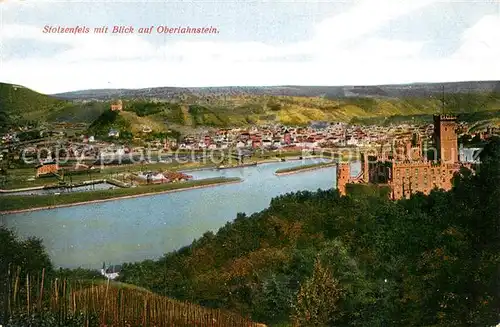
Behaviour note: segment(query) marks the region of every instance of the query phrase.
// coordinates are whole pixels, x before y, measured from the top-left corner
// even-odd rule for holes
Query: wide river
[[[222,176],[227,177],[241,177],[243,181],[238,183],[172,193],[111,201],[107,202],[0,216],[0,223],[12,229],[21,237],[35,236],[42,239],[55,266],[71,268],[80,267],[92,269],[100,268],[104,261],[108,264],[117,264],[157,258],[168,252],[189,244],[208,230],[215,232],[229,221],[233,221],[239,211],[250,214],[260,211],[268,206],[272,198],[285,193],[303,190],[329,189],[335,187],[336,181],[335,167],[330,167],[289,175],[279,176],[273,175],[277,169],[311,163],[318,159],[261,164],[257,166],[222,170],[202,170],[188,173],[196,179]],[[352,168],[353,175],[360,169],[359,165]]]

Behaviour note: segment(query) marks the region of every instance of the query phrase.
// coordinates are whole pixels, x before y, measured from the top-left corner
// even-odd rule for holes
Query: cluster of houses
[[[364,136],[362,132],[360,133],[356,130],[351,130],[348,125],[342,123],[338,123],[322,128],[313,128],[278,126],[260,128],[256,127],[249,129],[221,129],[215,132],[214,135],[190,136],[186,137],[180,143],[178,147],[188,149],[223,149],[232,147],[241,148],[266,148],[270,149],[285,148],[316,148],[328,145],[334,145],[345,146],[350,144],[357,145],[359,139]]]
[[[13,133],[8,133],[2,136],[1,139],[1,143],[3,144],[7,144],[13,142],[19,142],[20,140],[16,133],[15,132]]]
[[[178,142],[173,143],[169,140],[164,140],[164,149],[175,147],[191,150],[202,149],[224,149],[233,147],[240,148],[266,148],[270,149],[305,148],[359,147],[367,147],[380,145],[396,139],[406,139],[416,132],[431,139],[433,132],[433,124],[420,125],[414,124],[404,124],[389,126],[373,126],[351,125],[344,123],[328,123],[320,124],[316,123],[306,127],[298,127],[277,125],[260,127],[254,126],[248,129],[235,128],[229,129],[220,129],[214,132],[197,135],[188,135]],[[468,127],[465,123],[458,124],[459,132],[466,133]],[[487,138],[489,131],[480,133],[480,138]]]
[[[292,150],[345,147],[372,147],[400,140],[404,141],[410,139],[415,132],[430,140],[434,130],[433,124],[402,124],[387,126],[376,126],[353,125],[345,123],[313,122],[307,127],[275,125],[253,126],[246,128],[228,128],[207,130],[197,134],[186,135],[182,138],[176,139],[170,137],[141,143],[140,147],[131,143],[122,144],[99,140],[91,135],[83,135],[78,138],[59,138],[50,145],[47,140],[29,144],[32,150],[23,145],[24,154],[36,153],[37,147],[50,147],[56,144],[65,158],[75,158],[83,160],[97,160],[104,157],[123,156],[129,154],[140,153],[146,149],[161,150],[203,150],[245,149]],[[477,136],[481,139],[486,139],[492,134],[500,132],[498,128],[490,128],[471,136]],[[2,136],[2,144],[8,144],[16,141],[16,131]],[[468,133],[468,126],[463,123],[457,123],[457,132],[458,136]],[[111,134],[118,136],[120,131],[112,129]],[[114,108],[119,111],[121,103],[116,103]]]
[[[185,137],[179,142],[178,147],[182,149],[216,149],[239,148],[267,148],[269,149],[297,147],[318,147],[319,143],[327,139],[332,134],[330,129],[321,130],[313,128],[297,127],[292,127],[277,125],[275,126],[266,126],[260,127],[254,126],[248,129],[235,128],[229,129],[220,129],[210,134],[196,135],[189,135]],[[165,142],[165,148],[171,145]],[[344,126],[340,122],[337,126]]]
[[[149,184],[170,183],[177,182],[181,182],[189,180],[193,178],[192,176],[179,172],[168,172],[170,171],[162,172],[157,172],[150,171],[146,172],[140,172],[137,176],[140,180]]]

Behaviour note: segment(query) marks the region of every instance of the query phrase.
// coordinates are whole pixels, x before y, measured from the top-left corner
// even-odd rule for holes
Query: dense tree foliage
[[[297,297],[297,302],[294,308],[294,326],[308,326],[315,327],[328,326],[334,323],[339,317],[338,303],[343,296],[343,291],[338,281],[333,278],[329,269],[324,267],[319,260],[316,260],[312,277],[306,280],[302,285]]]
[[[68,281],[75,280],[85,280],[90,282],[94,279],[103,279],[97,272],[81,269],[72,270],[68,269],[55,270],[47,253],[40,239],[34,238],[20,239],[11,231],[0,225],[0,323],[4,322],[8,315],[9,301],[9,294],[12,294],[12,281],[19,277],[19,283],[17,286],[21,293],[19,297],[19,301],[25,301],[26,294],[25,293],[28,288],[33,295],[40,291],[40,285],[43,274],[44,285],[50,285],[51,280],[58,278],[63,278]],[[22,312],[10,317],[13,320],[11,326],[60,326],[52,322],[56,317],[47,313],[43,316],[29,315]],[[83,326],[79,323],[82,317],[77,316],[69,317],[62,326]],[[27,284],[26,279],[30,276],[31,284]]]
[[[286,194],[273,199],[268,209],[250,216],[239,213],[233,223],[228,223],[215,234],[208,232],[189,246],[168,254],[160,260],[124,265],[123,281],[146,287],[156,292],[214,307],[221,307],[249,314],[268,323],[288,321],[314,313],[320,320],[327,316],[336,318],[322,323],[332,326],[492,326],[500,321],[500,189],[500,141],[494,138],[481,154],[482,163],[474,174],[465,168],[455,177],[453,190],[447,192],[436,190],[429,195],[417,194],[408,199],[395,202],[371,192],[342,197],[334,190]],[[317,300],[327,288],[332,295],[326,308],[324,300]]]
[[[19,276],[34,275],[39,275],[41,271],[45,268],[48,276],[53,273],[52,265],[48,256],[42,244],[41,240],[34,238],[30,238],[26,240],[19,240],[12,231],[0,226],[0,314],[0,318],[5,314],[7,307],[7,298],[9,283],[8,284],[9,277],[17,273],[19,268]]]
[[[119,123],[120,123],[119,114],[117,111],[106,110],[90,125],[89,130],[97,135],[107,135],[110,128],[117,128],[121,127]]]
[[[138,101],[131,103],[127,109],[128,110],[135,112],[139,117],[143,117],[161,112],[163,111],[163,106],[165,106],[161,103],[150,102],[144,101]]]
[[[44,120],[43,116],[47,114],[61,109],[68,105],[68,102],[35,92],[35,91],[23,87],[5,83],[0,83],[0,131],[10,127],[18,126],[28,120]]]
[[[26,240],[20,240],[15,236],[13,232],[0,225],[0,244],[3,244],[0,248],[0,278],[4,279],[4,277],[8,274],[9,270],[17,269],[17,267],[21,267],[22,269],[21,273],[39,273],[44,267],[47,272],[53,272],[52,265],[41,240],[36,238],[29,238]]]

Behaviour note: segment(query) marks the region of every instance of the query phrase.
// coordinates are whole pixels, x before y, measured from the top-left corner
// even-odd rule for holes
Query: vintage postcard
[[[0,326],[145,327],[173,326],[259,327],[407,327],[494,326],[500,323],[500,10],[500,2],[493,0],[330,0],[121,0],[0,0]]]

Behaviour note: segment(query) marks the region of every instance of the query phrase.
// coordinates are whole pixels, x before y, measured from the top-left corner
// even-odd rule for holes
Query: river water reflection
[[[158,258],[165,253],[189,244],[208,230],[216,231],[227,222],[234,220],[238,211],[250,214],[257,212],[267,207],[273,197],[290,192],[305,190],[330,189],[336,185],[335,168],[331,167],[289,175],[275,176],[274,173],[277,169],[312,163],[315,159],[293,162],[266,163],[256,166],[222,170],[207,170],[188,172],[197,179],[221,176],[242,178],[244,182],[173,193],[119,200],[93,204],[0,216],[0,223],[15,230],[21,237],[34,236],[42,238],[51,258],[56,266],[69,267],[99,268],[103,261],[114,264]],[[351,171],[354,176],[361,168],[357,164]]]

